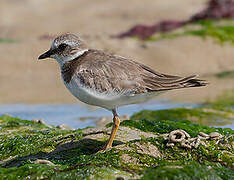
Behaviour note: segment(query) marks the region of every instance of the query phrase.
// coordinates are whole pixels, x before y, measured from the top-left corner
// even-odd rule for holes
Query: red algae
[[[133,27],[129,30],[118,35],[114,36],[114,37],[118,38],[133,37],[137,37],[143,40],[150,38],[153,34],[158,33],[164,33],[169,32],[185,25],[191,23],[197,22],[201,20],[218,20],[224,18],[229,19],[234,18],[234,2],[231,0],[210,0],[207,7],[203,10],[199,12],[194,15],[189,19],[184,21],[168,20],[157,23],[150,26],[148,25],[137,25]]]

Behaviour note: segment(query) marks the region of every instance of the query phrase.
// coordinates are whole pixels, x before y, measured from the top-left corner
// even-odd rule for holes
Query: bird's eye
[[[64,43],[61,44],[57,47],[61,50],[65,49],[68,45]]]

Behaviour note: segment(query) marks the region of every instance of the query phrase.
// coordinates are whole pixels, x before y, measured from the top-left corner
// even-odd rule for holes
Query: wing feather
[[[203,81],[195,78],[198,77],[195,75],[187,77],[182,77],[164,74],[155,71],[148,67],[144,65],[122,57],[113,55],[107,54],[101,51],[94,50],[86,54],[86,59],[83,63],[79,65],[78,70],[76,74],[81,80],[84,86],[94,89],[101,93],[109,93],[114,92],[118,93],[137,94],[155,91],[159,91],[190,87],[202,86],[208,84]]]

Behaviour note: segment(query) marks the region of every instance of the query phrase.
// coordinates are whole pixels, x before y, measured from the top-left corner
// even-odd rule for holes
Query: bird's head
[[[47,58],[53,58],[57,60],[60,65],[64,64],[64,63],[72,60],[80,56],[86,51],[88,50],[86,44],[77,36],[73,34],[64,34],[55,38],[54,41],[53,41],[50,49],[38,57],[39,60]]]

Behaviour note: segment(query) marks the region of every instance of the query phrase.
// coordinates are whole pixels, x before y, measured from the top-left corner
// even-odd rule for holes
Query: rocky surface
[[[101,128],[90,128],[74,130],[67,128],[49,126],[41,121],[29,121],[11,117],[7,115],[0,117],[0,177],[4,179],[228,179],[233,177],[234,144],[233,129],[212,128],[205,126],[196,124],[192,124],[189,120],[209,120],[215,117],[229,119],[233,117],[234,113],[226,101],[226,106],[220,107],[221,102],[210,103],[195,109],[176,109],[157,111],[142,111],[134,115],[128,120],[122,121],[113,145],[113,149],[103,152],[100,151],[108,139],[111,129],[111,123]]]

